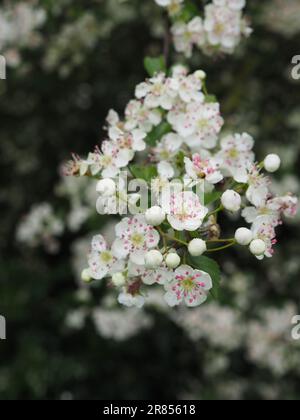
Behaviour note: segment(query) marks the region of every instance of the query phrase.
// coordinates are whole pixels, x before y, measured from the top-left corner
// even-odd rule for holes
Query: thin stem
[[[210,217],[216,214],[217,214],[224,209],[223,205],[222,205],[213,211],[207,214],[207,217]]]
[[[208,240],[205,242],[212,243],[224,243],[229,242],[233,242],[236,240],[233,238],[229,238],[231,239],[222,239]]]
[[[167,240],[179,243],[180,244],[187,247],[188,245],[189,244],[181,240],[164,233],[161,228],[158,228],[158,230],[160,234],[164,239],[164,240],[168,239]]]
[[[164,58],[165,60],[165,64],[168,69],[169,56],[170,52],[170,45],[171,39],[170,41],[171,36],[170,34],[168,20],[167,20],[165,32],[164,42],[163,51]]]
[[[235,245],[236,243],[236,241],[232,242],[224,246],[217,248],[207,250],[208,253],[211,253],[221,251],[231,247]]]

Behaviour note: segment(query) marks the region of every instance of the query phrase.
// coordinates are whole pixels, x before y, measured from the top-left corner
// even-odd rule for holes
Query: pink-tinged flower
[[[93,238],[90,252],[88,257],[88,261],[90,270],[90,274],[93,279],[99,280],[118,272],[122,271],[125,265],[124,261],[118,260],[108,248],[105,240],[102,235],[98,235]]]
[[[224,123],[224,121],[220,114],[220,105],[217,103],[208,103],[204,104],[200,103],[192,103],[188,105],[187,104],[186,113],[180,115],[175,123],[176,130],[184,139],[186,143],[190,148],[195,149],[205,148],[210,149],[215,147],[217,142],[217,137]]]
[[[261,216],[256,219],[252,226],[251,230],[253,234],[253,240],[258,239],[262,240],[266,246],[266,250],[264,255],[256,257],[261,260],[265,257],[271,258],[274,253],[273,247],[277,242],[275,229],[273,224],[267,216]]]
[[[178,70],[177,71],[175,67],[175,72],[174,72],[171,80],[174,88],[178,93],[181,100],[186,103],[195,102],[199,102],[203,104],[205,97],[202,91],[202,81],[200,77],[198,71],[193,74],[189,75],[182,73],[180,74]]]
[[[145,256],[148,251],[156,247],[160,240],[160,236],[153,226],[151,226],[146,223],[145,216],[141,215],[138,215],[132,218],[124,218],[116,227],[116,234],[117,238],[113,244],[112,251],[116,258],[124,259],[129,257],[132,262],[138,265],[143,265],[145,262]]]
[[[289,194],[285,195],[287,196],[280,197],[276,197],[268,201],[268,206],[273,210],[278,212],[284,216],[288,218],[291,218],[296,216],[298,208],[298,198]]]
[[[271,204],[271,200],[267,200],[263,205],[258,207],[250,206],[245,208],[242,212],[242,217],[244,217],[247,223],[253,223],[260,217],[264,217],[266,221],[268,219],[270,222],[274,227],[280,224],[281,216],[280,211]]]
[[[177,194],[172,194],[170,198],[170,205],[166,212],[169,213],[167,218],[173,229],[177,231],[194,231],[200,228],[202,224],[204,219],[208,212],[208,209],[202,205],[199,198],[195,193],[191,192],[181,192]]]
[[[196,17],[187,23],[183,21],[179,21],[174,24],[171,29],[172,34],[174,39],[175,48],[177,52],[183,53],[187,58],[191,57],[194,45],[201,46],[205,45],[205,33],[203,25],[203,21],[200,17]]]
[[[259,169],[256,165],[252,165],[248,171],[248,177],[247,182],[249,186],[247,190],[246,195],[247,199],[256,207],[263,207],[266,202],[270,197],[270,193],[269,189],[270,185],[270,179],[262,174]]]
[[[165,284],[166,293],[164,297],[169,306],[174,307],[184,302],[187,306],[192,307],[198,306],[205,302],[209,291],[213,286],[211,278],[209,274],[199,270],[195,270],[189,266],[183,265],[176,270],[174,274],[174,280]]]
[[[172,162],[174,158],[179,151],[183,143],[183,139],[177,134],[173,133],[170,133],[164,136],[163,136],[161,140],[157,143],[156,147],[152,149],[154,160],[159,162],[163,161]]]
[[[149,133],[153,128],[161,123],[162,119],[162,115],[158,110],[154,109],[152,110],[148,108],[141,102],[136,100],[131,100],[127,106],[125,112],[126,119],[125,124],[125,129],[128,131],[138,128],[147,133]]]
[[[88,160],[86,161],[90,168],[92,174],[96,174],[100,171],[102,171],[102,178],[114,178],[120,173],[120,169],[126,167],[129,162],[127,154],[122,153],[120,148],[117,143],[109,140],[107,140],[102,143],[100,150],[97,146],[95,153],[89,155]]]
[[[138,100],[143,99],[146,107],[151,109],[160,107],[165,110],[169,110],[172,108],[175,97],[176,98],[177,94],[172,85],[172,79],[166,79],[165,73],[159,73],[147,81],[140,84],[136,88],[136,96]]]
[[[233,10],[241,10],[245,7],[246,3],[246,0],[213,0],[213,2],[216,6],[223,7],[227,7]]]
[[[143,283],[147,285],[153,285],[155,284],[164,285],[169,282],[174,278],[174,274],[173,270],[168,269],[165,265],[156,269],[146,269],[145,267],[136,265],[131,263],[128,266],[128,277],[140,277]]]
[[[196,180],[205,180],[211,184],[217,184],[223,180],[223,176],[218,168],[218,164],[212,159],[202,159],[200,154],[193,154],[192,160],[188,158],[185,158],[185,169],[187,174],[191,179]]]
[[[225,176],[229,175],[233,177],[236,182],[246,183],[248,180],[248,174],[247,169],[249,165],[253,163],[255,158],[254,154],[252,150],[254,145],[254,140],[251,136],[246,133],[241,134],[237,134],[228,136],[222,139],[220,144],[221,150],[216,154],[215,158],[217,162],[223,170]]]
[[[245,34],[246,35],[251,33],[251,30],[247,26],[243,18],[240,10],[234,10],[226,6],[220,7],[214,4],[210,4],[205,7],[205,15],[204,26],[209,44],[213,46],[218,47],[224,52],[231,53],[241,40],[241,36]]]

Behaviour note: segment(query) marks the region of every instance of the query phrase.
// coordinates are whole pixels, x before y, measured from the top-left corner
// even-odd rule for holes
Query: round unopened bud
[[[157,226],[161,225],[164,221],[166,217],[166,215],[164,211],[161,207],[157,206],[155,206],[147,210],[145,214],[146,220],[148,224],[153,226]]]
[[[123,273],[119,272],[120,273],[115,273],[112,277],[112,283],[117,287],[121,287],[125,285],[126,281],[126,279]]]
[[[203,70],[199,70],[195,72],[196,77],[197,77],[202,80],[206,79],[207,75],[206,74]]]
[[[280,167],[281,165],[281,161],[280,157],[276,154],[270,154],[265,158],[264,162],[264,166],[267,172],[273,173],[277,171]]]
[[[253,240],[250,245],[250,250],[253,255],[257,256],[261,256],[265,253],[266,249],[266,245],[264,241],[260,239],[255,239],[257,240]]]
[[[90,283],[92,280],[90,272],[90,270],[91,269],[87,268],[82,271],[81,276],[82,280],[86,283]]]
[[[116,184],[112,179],[108,178],[105,179],[101,180],[100,180],[97,185],[96,189],[98,193],[99,193],[104,197],[109,197],[113,196],[116,192]]]
[[[178,254],[174,253],[169,253],[166,258],[166,263],[167,267],[173,269],[177,268],[180,264],[181,260]]]
[[[152,250],[148,252],[145,257],[145,262],[146,268],[151,269],[153,269],[157,268],[162,265],[163,260],[163,256],[160,251],[154,250]]]
[[[235,236],[236,242],[240,245],[246,246],[249,245],[253,238],[253,234],[252,234],[251,230],[250,230],[246,228],[240,228],[236,230]]]
[[[232,212],[236,212],[241,208],[241,204],[242,202],[241,197],[236,191],[232,190],[227,190],[222,196],[221,201],[224,208]]]
[[[202,255],[203,253],[207,251],[207,246],[205,241],[201,239],[194,239],[189,243],[188,248],[188,250],[191,256],[197,257]]]

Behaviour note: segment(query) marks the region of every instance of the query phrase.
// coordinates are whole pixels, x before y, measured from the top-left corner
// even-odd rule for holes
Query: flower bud
[[[236,242],[240,245],[246,246],[249,245],[253,238],[253,234],[252,234],[251,230],[250,230],[246,228],[240,228],[236,230],[235,236]]]
[[[188,248],[188,250],[191,256],[197,257],[202,255],[203,253],[207,251],[207,248],[206,243],[204,240],[200,239],[194,239],[189,243]]]
[[[250,245],[250,250],[253,255],[257,256],[261,256],[265,253],[266,249],[266,245],[264,241],[260,239],[255,239],[257,240],[253,240]]]
[[[197,77],[201,80],[202,80],[206,79],[206,75],[207,76],[205,72],[203,70],[199,70],[195,72],[196,77]]]
[[[166,258],[166,263],[168,268],[174,269],[178,267],[180,264],[181,260],[178,254],[176,253],[169,253]]]
[[[236,192],[232,190],[227,190],[222,196],[221,201],[224,208],[232,212],[237,212],[239,209],[240,211],[242,201],[241,200],[241,196]]]
[[[100,180],[97,185],[96,189],[98,193],[99,193],[104,197],[109,197],[113,196],[116,192],[116,184],[112,179],[108,178],[105,179],[101,180]]]
[[[152,250],[148,252],[145,257],[145,264],[147,269],[155,269],[162,265],[163,260],[163,256],[162,256],[161,252],[160,252],[156,250]]]
[[[81,275],[82,281],[86,283],[90,283],[92,280],[90,272],[90,270],[91,269],[87,268],[83,270]]]
[[[126,279],[123,273],[119,272],[120,273],[115,273],[112,277],[112,283],[117,287],[121,287],[125,285],[126,281]]]
[[[265,158],[264,162],[264,166],[267,172],[273,173],[277,171],[280,167],[281,165],[281,161],[280,157],[276,154],[270,154]]]
[[[154,206],[146,211],[145,215],[147,223],[150,225],[154,226],[158,226],[162,224],[164,222],[166,215],[162,208],[158,206]]]

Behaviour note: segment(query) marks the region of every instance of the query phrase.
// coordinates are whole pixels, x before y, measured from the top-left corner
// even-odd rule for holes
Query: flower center
[[[238,150],[234,148],[230,150],[228,154],[230,158],[233,158],[234,159],[238,157]]]
[[[193,280],[194,279],[190,277],[185,279],[184,279],[181,284],[184,290],[188,292],[193,290],[195,286]]]
[[[131,237],[131,241],[135,247],[139,247],[143,246],[144,242],[144,238],[142,234],[135,232],[137,233],[134,233]]]
[[[100,259],[103,263],[107,264],[111,262],[112,262],[113,258],[111,253],[109,252],[103,252],[100,257]]]
[[[102,161],[102,165],[105,167],[109,166],[112,162],[112,158],[109,156],[103,156]]]
[[[206,119],[200,119],[198,122],[198,128],[201,129],[206,129],[204,128],[208,127],[208,120]]]

